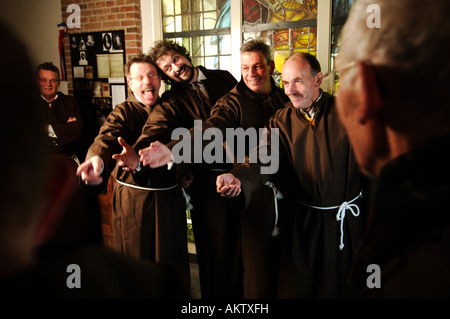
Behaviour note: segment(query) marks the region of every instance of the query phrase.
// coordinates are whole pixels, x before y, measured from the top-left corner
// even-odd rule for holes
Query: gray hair
[[[264,56],[266,60],[267,64],[268,64],[273,60],[270,46],[266,44],[263,40],[259,39],[256,39],[248,41],[242,45],[240,51],[241,53],[245,52],[249,52],[260,51]]]
[[[450,25],[448,15],[450,11],[450,1],[444,0],[433,0],[429,1],[417,0],[356,0],[341,34],[341,45],[339,54],[347,62],[365,60],[369,59],[371,64],[394,69],[406,75],[411,90],[423,87],[424,81],[429,84],[424,86],[443,88],[444,83],[448,85],[450,72],[449,51],[447,42],[450,38]],[[380,7],[380,27],[370,27],[368,21],[373,12],[369,8]]]

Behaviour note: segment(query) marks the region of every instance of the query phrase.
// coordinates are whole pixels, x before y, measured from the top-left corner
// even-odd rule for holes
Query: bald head
[[[282,81],[285,92],[287,94],[295,108],[300,108],[309,111],[309,110],[314,102],[319,96],[320,92],[319,88],[322,80],[322,74],[320,70],[320,65],[316,58],[310,54],[302,53],[295,53],[286,60],[282,70]]]

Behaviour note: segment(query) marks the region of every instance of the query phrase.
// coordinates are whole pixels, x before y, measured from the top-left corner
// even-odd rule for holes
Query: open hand
[[[233,175],[229,173],[225,174],[223,174],[218,176],[216,180],[216,189],[219,194],[224,197],[234,197],[238,196],[241,192],[241,181]]]

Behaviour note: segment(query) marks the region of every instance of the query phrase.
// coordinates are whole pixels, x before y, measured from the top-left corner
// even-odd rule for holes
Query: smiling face
[[[41,69],[39,72],[38,79],[38,83],[41,95],[46,99],[49,101],[52,101],[56,95],[58,91],[60,83],[60,81],[58,77],[58,74],[52,71],[48,70]]]
[[[311,107],[314,102],[319,96],[320,92],[319,89],[322,74],[319,72],[315,75],[311,75],[311,68],[308,62],[300,56],[293,56],[287,60],[283,66],[282,73],[282,81],[285,92],[290,99],[295,108],[301,108],[306,110]]]
[[[244,81],[248,88],[257,93],[262,94],[266,94],[270,92],[271,85],[270,78],[272,74],[274,69],[274,65],[273,61],[267,62],[264,55],[261,51],[250,51],[241,53],[241,64],[242,76]]]
[[[152,106],[158,100],[161,83],[161,79],[157,72],[156,68],[152,64],[143,62],[136,62],[131,65],[129,71],[128,84],[136,97],[144,104],[148,106]]]
[[[159,68],[172,80],[181,83],[190,83],[194,78],[195,73],[195,69],[191,63],[186,57],[179,53],[173,50],[169,50],[166,54],[162,55],[156,62]]]

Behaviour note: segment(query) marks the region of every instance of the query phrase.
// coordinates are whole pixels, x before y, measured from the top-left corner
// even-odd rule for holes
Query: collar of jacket
[[[171,88],[178,89],[184,89],[190,87],[191,87],[192,83],[184,83],[182,84],[176,81],[170,81]],[[198,65],[200,66],[194,67],[197,69],[201,71],[206,78],[208,78],[208,69],[204,68],[205,67]]]
[[[317,111],[317,112],[316,116],[321,113],[323,112],[323,110],[325,103],[329,98],[330,96],[331,95],[325,92],[321,90],[323,89],[319,89],[321,92],[321,97],[314,103],[314,107],[316,107]],[[288,102],[286,102],[285,106],[293,108],[299,112],[299,114],[301,113],[300,110],[296,109],[293,105],[290,99]]]

